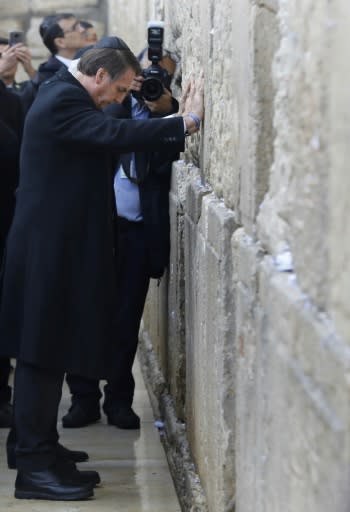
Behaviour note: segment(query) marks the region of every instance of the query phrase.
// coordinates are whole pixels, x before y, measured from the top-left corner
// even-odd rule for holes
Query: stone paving
[[[89,462],[80,465],[80,469],[94,469],[100,472],[102,483],[95,491],[95,497],[88,501],[76,502],[62,502],[31,500],[18,500],[13,498],[14,484],[16,472],[7,469],[5,453],[5,441],[8,430],[0,429],[0,512],[72,512],[180,512],[180,508],[168,468],[166,458],[154,422],[153,414],[138,366],[136,364],[136,392],[134,404],[135,411],[142,417],[141,431],[126,431],[107,425],[105,417],[99,423],[80,429],[62,429],[60,424],[61,443],[68,447],[86,450],[90,456]],[[60,410],[59,419],[65,413],[69,405],[69,396],[65,388]]]

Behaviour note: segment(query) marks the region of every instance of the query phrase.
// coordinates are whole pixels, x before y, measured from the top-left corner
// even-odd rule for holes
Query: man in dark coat
[[[17,437],[16,457],[18,470],[15,487],[15,497],[60,500],[85,499],[93,494],[93,483],[73,472],[69,465],[58,463],[57,452],[58,437],[56,428],[58,407],[61,396],[64,372],[100,379],[112,375],[115,343],[112,210],[111,205],[112,193],[110,167],[112,151],[128,152],[163,149],[183,150],[185,135],[198,131],[198,126],[190,112],[179,118],[141,121],[112,119],[99,110],[114,102],[123,102],[139,69],[138,63],[131,52],[111,49],[91,49],[82,56],[75,77],[68,70],[60,70],[50,81],[43,83],[26,119],[20,159],[20,179],[15,214],[8,239],[5,264],[0,322],[0,354],[17,358],[14,394],[15,407],[14,418]],[[185,110],[203,115],[203,96],[200,88],[190,93]]]

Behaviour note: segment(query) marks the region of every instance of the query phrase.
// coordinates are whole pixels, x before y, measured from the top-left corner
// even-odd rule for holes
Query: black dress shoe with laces
[[[70,408],[68,412],[62,419],[62,426],[65,428],[78,428],[82,427],[87,426],[100,420],[101,416],[99,409],[85,409],[78,403],[74,403]]]
[[[6,402],[0,405],[0,428],[11,428],[12,424],[13,413],[13,409],[11,404]]]
[[[115,406],[106,412],[107,419],[109,424],[113,425],[121,429],[140,429],[140,419],[138,415],[133,411],[132,407],[128,405],[123,404],[121,405]]]
[[[15,484],[15,497],[19,499],[39,499],[61,501],[66,501],[85,500],[93,496],[93,485],[89,483],[83,483],[78,481],[78,479],[71,477],[70,472],[67,474],[64,468],[56,464],[49,468],[38,471],[26,471],[20,470],[18,472]]]

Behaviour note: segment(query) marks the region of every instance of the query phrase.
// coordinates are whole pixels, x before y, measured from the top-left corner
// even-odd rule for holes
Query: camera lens
[[[164,91],[162,82],[159,80],[155,78],[146,78],[143,83],[140,91],[143,98],[148,101],[155,101],[161,97]]]

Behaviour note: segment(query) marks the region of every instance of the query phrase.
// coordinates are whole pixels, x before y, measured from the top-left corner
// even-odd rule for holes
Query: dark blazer
[[[113,242],[111,204],[111,151],[116,150],[125,152],[164,148],[180,151],[184,148],[183,119],[134,121],[113,119],[97,109],[87,91],[67,70],[60,70],[50,81],[43,83],[25,121],[20,163],[20,179],[14,220],[9,234],[4,273],[3,300],[0,317],[0,353],[20,358],[27,363],[89,377],[102,378],[112,374],[108,364],[113,358],[116,348],[114,318]]]
[[[169,196],[172,162],[178,158],[179,153],[169,148],[165,150],[141,152],[135,152],[136,171],[138,182],[141,208],[143,219],[150,265],[151,278],[160,278],[163,274],[169,262],[170,244]],[[131,118],[131,97],[130,96],[121,104],[110,105],[104,111],[116,118]],[[178,104],[175,99],[172,113],[178,110]],[[119,161],[115,166],[115,171],[119,165]]]
[[[55,56],[51,55],[48,60],[40,64],[36,75],[33,80],[36,85],[40,85],[43,82],[53,77],[56,72],[62,68],[66,68],[65,64],[64,64],[58,59]]]
[[[39,84],[34,83],[33,80],[27,80],[20,83],[14,83],[11,89],[19,98],[22,106],[23,114],[26,115],[36,96]]]
[[[20,83],[15,83],[12,88],[13,92],[19,96],[22,106],[23,114],[26,115],[34,100],[38,91],[38,89],[41,83],[53,77],[56,72],[63,67],[66,68],[65,64],[64,64],[54,56],[50,56],[48,60],[41,64],[34,78]]]

